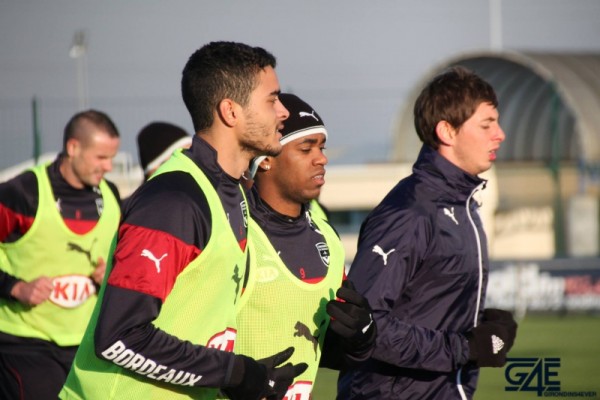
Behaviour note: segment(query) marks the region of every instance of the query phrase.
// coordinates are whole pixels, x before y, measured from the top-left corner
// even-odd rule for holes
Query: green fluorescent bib
[[[308,369],[296,379],[288,391],[286,399],[308,400],[317,373],[322,347],[329,321],[325,306],[328,301],[335,298],[335,292],[340,286],[343,278],[344,264],[344,252],[341,242],[329,224],[317,218],[312,219],[324,236],[329,250],[329,266],[327,276],[316,284],[304,283],[291,273],[280,258],[267,237],[255,221],[251,219],[249,227],[249,246],[250,268],[248,284],[242,296],[240,304],[241,309],[238,316],[238,333],[234,352],[258,359],[270,356],[291,346],[296,349],[289,361],[295,364],[302,362],[308,363]],[[325,252],[322,257],[328,257]]]
[[[103,181],[99,184],[103,197],[103,211],[95,227],[88,233],[81,235],[72,232],[64,223],[57,206],[46,170],[47,165],[40,165],[32,169],[38,180],[39,201],[38,210],[31,228],[22,238],[12,243],[0,243],[0,264],[4,271],[25,281],[30,281],[44,275],[54,279],[54,289],[49,300],[35,307],[29,307],[13,300],[0,299],[0,331],[16,336],[35,338],[54,342],[60,346],[73,346],[79,344],[96,301],[95,287],[90,277],[100,256],[107,261],[110,243],[117,230],[120,212],[118,203],[108,185]]]
[[[161,166],[154,176],[171,171],[184,171],[191,174],[206,196],[211,210],[212,227],[210,239],[202,253],[180,273],[171,292],[162,306],[159,317],[153,322],[155,326],[168,333],[193,344],[216,348],[226,351],[232,351],[236,337],[236,309],[245,272],[246,253],[242,251],[232,230],[218,195],[204,174],[189,158],[179,151]],[[137,373],[121,367],[135,361],[127,359],[125,350],[116,343],[109,352],[121,354],[110,362],[96,357],[94,349],[94,333],[101,302],[99,302],[78,352],[66,383],[60,395],[62,399],[83,399],[87,400],[124,399],[130,400],[137,399],[216,399],[217,389],[185,386],[196,380],[201,384],[201,377],[173,370],[166,366],[161,366],[149,359],[144,359]],[[101,290],[100,299],[105,293]]]

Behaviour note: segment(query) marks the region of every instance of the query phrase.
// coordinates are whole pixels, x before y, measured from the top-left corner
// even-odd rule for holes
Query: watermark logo
[[[505,378],[508,384],[504,390],[508,392],[535,392],[538,397],[596,397],[598,392],[592,391],[565,391],[561,390],[561,383],[558,377],[558,371],[561,366],[561,358],[508,358],[505,373]]]
[[[560,368],[560,358],[508,358],[505,373],[505,377],[509,385],[505,387],[505,391],[511,391],[536,392],[538,396],[542,396],[546,392],[560,392],[560,382],[558,379],[558,368]]]

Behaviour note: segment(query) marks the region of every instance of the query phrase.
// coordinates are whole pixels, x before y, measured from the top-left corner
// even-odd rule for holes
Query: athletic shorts
[[[0,333],[0,399],[23,400],[56,400],[68,374],[78,346],[60,347],[53,343],[37,339],[22,338]]]

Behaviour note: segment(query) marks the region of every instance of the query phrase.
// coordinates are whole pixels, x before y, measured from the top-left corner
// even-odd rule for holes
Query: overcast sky
[[[109,112],[123,135],[122,150],[132,153],[137,162],[135,135],[150,120],[164,120],[179,124],[192,134],[192,125],[181,99],[179,88],[181,70],[190,54],[205,43],[215,40],[233,40],[264,47],[278,57],[277,71],[283,91],[292,91],[314,106],[323,118],[330,134],[328,149],[332,164],[342,164],[382,161],[388,157],[393,123],[409,92],[422,76],[445,60],[466,52],[490,49],[493,35],[490,28],[490,3],[485,0],[325,0],[246,0],[224,1],[176,0],[169,1],[133,0],[0,0],[0,169],[31,157],[32,141],[31,100],[34,95],[40,100],[43,151],[59,151],[61,144],[62,130],[69,117],[77,111],[77,62],[68,55],[76,31],[84,29],[88,43],[87,68],[90,106]],[[492,0],[501,5],[499,44],[506,50],[562,52],[600,52],[600,0]]]

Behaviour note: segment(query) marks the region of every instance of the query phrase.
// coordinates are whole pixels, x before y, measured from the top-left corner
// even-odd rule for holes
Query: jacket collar
[[[184,154],[191,158],[199,168],[203,171],[215,187],[219,182],[226,179],[236,184],[239,184],[239,179],[232,177],[225,172],[218,163],[218,155],[216,150],[207,142],[202,138],[196,135],[193,138],[191,148],[184,150]]]
[[[276,211],[259,196],[258,191],[256,187],[252,187],[247,193],[250,206],[250,213],[253,219],[256,221],[263,231],[269,235],[274,234],[288,237],[296,235],[304,229],[307,223],[307,207],[303,205],[299,216],[295,218],[281,214]]]
[[[474,175],[469,174],[449,161],[428,145],[423,145],[418,156],[417,160],[413,166],[413,172],[417,175],[421,176],[426,179],[432,180],[435,185],[440,187],[440,190],[453,193],[454,195],[459,194],[461,199],[467,199],[476,187],[487,182],[486,180]]]

